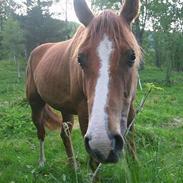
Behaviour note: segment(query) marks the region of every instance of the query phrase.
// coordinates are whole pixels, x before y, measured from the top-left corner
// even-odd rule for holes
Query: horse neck
[[[82,93],[83,89],[83,86],[84,82],[82,70],[78,62],[77,63],[78,53],[78,46],[80,43],[80,39],[74,39],[77,37],[73,37],[73,38],[70,43],[66,51],[65,57],[64,60],[68,63],[65,63],[66,65],[69,64],[69,68],[68,66],[69,71],[68,71],[70,80],[70,84],[71,93]]]

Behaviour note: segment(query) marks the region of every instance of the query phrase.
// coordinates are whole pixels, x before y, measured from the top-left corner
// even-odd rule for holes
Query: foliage
[[[17,9],[21,7],[17,4],[17,2],[13,0],[2,0],[0,4],[0,31],[4,30],[3,29],[4,24],[6,20],[8,17],[13,17],[11,16],[15,14],[14,13],[16,10]]]
[[[170,83],[171,72],[174,67],[177,70],[183,70],[182,65],[180,65],[181,60],[180,56],[181,54],[182,55],[179,51],[179,49],[183,48],[180,44],[180,39],[181,41],[183,36],[182,33],[183,28],[182,23],[182,15],[183,5],[178,1],[171,1],[169,0],[165,1],[161,1],[155,0],[157,1],[153,1],[151,10],[152,14],[151,20],[153,24],[153,29],[155,33],[155,47],[157,47],[155,50],[158,55],[159,59],[157,66],[166,65],[166,76],[165,78],[167,83]],[[177,49],[180,55],[177,54]]]
[[[3,38],[2,42],[4,49],[5,50],[6,50],[10,57],[13,58],[15,56],[19,56],[24,49],[24,44],[23,46],[24,38],[24,34],[18,22],[19,21],[17,21],[10,17],[11,18],[8,18],[4,26],[4,28],[2,32],[2,38]]]
[[[58,20],[54,19],[47,15],[43,15],[43,13],[39,6],[37,6],[30,10],[27,16],[24,16],[20,17],[20,21],[25,30],[25,36],[26,40],[25,44],[29,55],[30,51],[38,45],[42,44],[46,42],[54,42],[62,40],[65,40],[67,36],[68,30],[66,30],[66,26],[65,22]]]
[[[1,50],[3,50],[2,39],[3,39],[2,34],[3,29],[7,19],[8,19],[8,18],[13,16],[16,9],[20,7],[19,6],[14,0],[2,0],[0,3],[0,51],[1,49],[0,54],[0,59],[2,59],[5,55],[5,53]]]
[[[146,83],[144,86],[149,90],[163,90],[163,88],[155,85],[154,83]]]
[[[19,60],[21,55],[23,55],[24,49],[24,35],[22,29],[21,29],[19,24],[18,21],[14,20],[13,18],[9,17],[6,21],[4,28],[2,32],[2,46],[5,51],[3,52],[6,53],[9,57],[9,59],[14,60],[15,64],[16,62],[17,70],[17,75],[19,79],[21,77],[20,70],[20,65]]]
[[[92,5],[92,9],[97,12],[98,11],[106,9],[110,9],[119,10],[120,6],[122,1],[120,0],[115,1],[117,0],[109,0],[111,1],[105,0],[93,0],[91,1]]]
[[[66,22],[52,18],[52,14],[50,12],[50,7],[54,1],[50,0],[45,0],[27,1],[24,3],[26,7],[27,13],[21,15],[15,12],[21,12],[21,7],[16,4],[17,3],[12,0],[4,2],[3,0],[3,5],[0,6],[0,17],[3,21],[2,25],[2,29],[0,29],[0,47],[1,51],[0,55],[0,59],[9,57],[8,56],[9,51],[5,49],[6,53],[1,49],[7,46],[7,41],[8,43],[7,36],[8,34],[13,36],[17,35],[19,40],[22,35],[22,45],[25,45],[25,49],[21,48],[21,52],[23,52],[27,58],[32,50],[37,46],[44,43],[49,42],[56,42],[64,40],[70,38],[77,26],[77,24],[71,22]],[[7,29],[6,23],[10,26],[15,25],[15,27],[11,32],[4,29]],[[8,13],[1,15],[1,9],[4,13],[8,6]],[[12,45],[20,41],[14,39]],[[20,48],[19,51],[14,51],[14,53],[20,53]],[[11,53],[12,55],[12,50]]]
[[[37,3],[26,3],[27,7],[27,15],[18,17],[19,20],[22,26],[25,31],[25,42],[27,54],[28,56],[32,49],[41,44],[48,42],[56,42],[67,39],[69,38],[75,28],[72,25],[72,23],[68,23],[63,21],[52,18],[52,14],[49,11],[50,6],[52,5],[53,1],[47,0],[43,0],[45,1],[37,1]]]

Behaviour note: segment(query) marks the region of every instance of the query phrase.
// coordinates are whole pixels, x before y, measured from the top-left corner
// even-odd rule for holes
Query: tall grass
[[[163,84],[164,73],[154,68],[148,68],[140,73],[141,77],[142,83],[153,81],[156,85],[164,88],[164,91],[153,91],[148,99],[143,111],[139,115],[136,121],[136,139],[138,162],[133,161],[127,150],[125,151],[119,163],[112,165],[103,165],[99,171],[100,177],[100,182],[105,183],[160,183],[183,183],[183,99],[182,95],[183,91],[183,73],[174,73],[173,78],[174,81],[171,87],[168,87]],[[0,183],[15,182],[21,183],[30,182],[44,183],[51,182],[55,183],[59,182],[76,183],[75,173],[68,164],[66,154],[58,131],[52,132],[47,131],[47,136],[45,140],[45,146],[47,162],[45,168],[38,168],[38,157],[39,143],[36,136],[36,130],[31,120],[30,109],[25,100],[24,87],[24,77],[17,81],[16,74],[16,67],[11,63],[5,61],[0,63]],[[85,150],[82,137],[79,129],[75,129],[72,134],[72,139],[76,158],[78,166],[77,174],[79,183],[91,183],[91,171],[88,167],[88,156]],[[143,93],[138,90],[136,104],[140,102]],[[23,69],[22,70],[22,76],[24,76]]]

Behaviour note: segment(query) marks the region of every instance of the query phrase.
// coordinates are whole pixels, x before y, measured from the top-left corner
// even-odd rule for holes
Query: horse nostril
[[[91,148],[90,147],[89,142],[91,139],[91,137],[87,136],[86,135],[84,139],[85,143],[85,147],[88,153],[89,152],[90,153],[91,152]]]
[[[115,152],[121,151],[123,147],[124,141],[123,143],[123,138],[119,135],[114,135],[113,138],[112,143],[112,147]]]

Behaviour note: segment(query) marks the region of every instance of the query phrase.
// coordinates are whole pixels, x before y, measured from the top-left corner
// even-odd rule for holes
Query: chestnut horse
[[[45,126],[52,129],[61,128],[61,135],[68,157],[72,162],[72,154],[70,142],[62,127],[62,122],[69,122],[70,132],[72,129],[73,119],[73,115],[78,115],[80,127],[83,135],[86,148],[92,159],[92,162],[113,163],[118,161],[124,145],[124,135],[127,128],[134,115],[133,102],[135,96],[137,83],[137,67],[139,63],[141,52],[140,48],[131,30],[131,24],[137,16],[139,11],[139,0],[126,0],[119,15],[117,15],[109,10],[104,11],[95,17],[84,0],[74,0],[74,6],[77,17],[84,26],[79,27],[72,39],[63,42],[43,44],[33,50],[28,63],[27,72],[26,93],[32,112],[32,119],[37,129],[37,134],[40,141],[40,165],[43,166],[45,162],[44,148]],[[62,115],[62,120],[51,110],[50,106],[55,109],[60,111]]]

